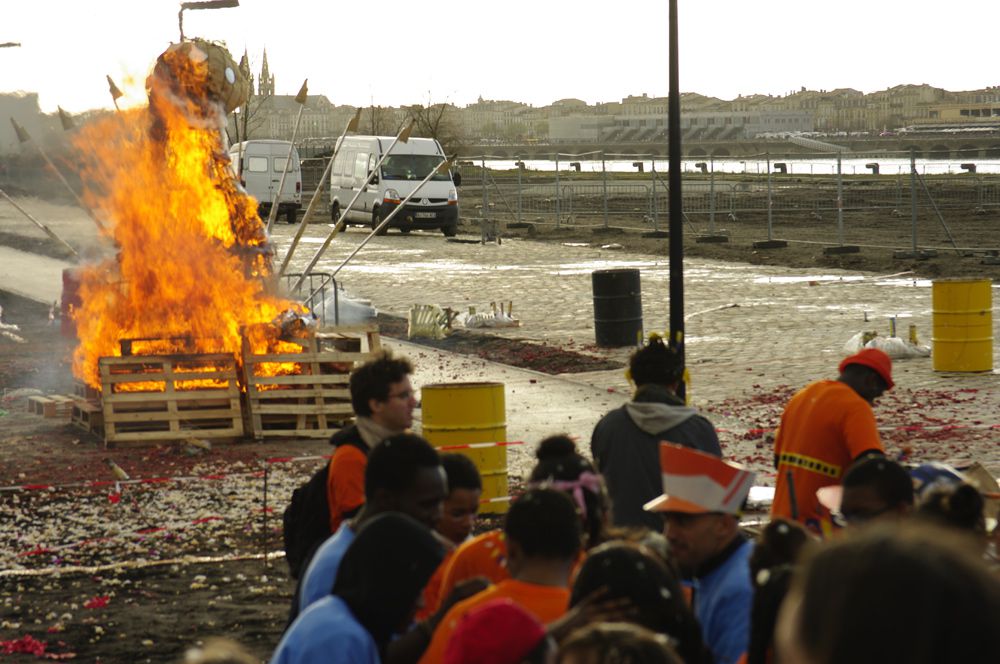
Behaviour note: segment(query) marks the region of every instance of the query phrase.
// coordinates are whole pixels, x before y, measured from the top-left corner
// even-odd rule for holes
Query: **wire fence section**
[[[779,157],[771,157],[762,172],[685,171],[682,182],[685,233],[700,235],[726,234],[733,241],[754,241],[774,238],[827,245],[850,244],[895,248],[962,249],[995,255],[1000,247],[1000,174],[967,172],[926,173],[919,167],[893,173],[784,173]],[[667,173],[645,155],[634,155],[633,173],[601,168],[601,162],[585,171],[567,155],[556,162],[560,170],[531,169],[516,164],[512,169],[490,168],[484,156],[460,162],[462,216],[467,222],[515,225],[545,225],[570,228],[610,228],[637,230],[667,230],[669,193]]]

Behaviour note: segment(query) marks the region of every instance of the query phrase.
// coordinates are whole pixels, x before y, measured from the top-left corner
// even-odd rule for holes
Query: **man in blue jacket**
[[[661,516],[671,552],[692,589],[692,606],[702,628],[703,639],[712,652],[717,664],[735,664],[748,649],[753,589],[750,576],[749,558],[754,546],[739,531],[739,517],[754,479],[754,473],[741,466],[682,446],[663,443],[660,447],[660,464],[664,494],[646,504],[645,509]]]

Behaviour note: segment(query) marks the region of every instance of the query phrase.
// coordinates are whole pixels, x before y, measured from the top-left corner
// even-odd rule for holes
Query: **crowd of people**
[[[499,664],[700,663],[991,662],[998,658],[994,630],[1000,623],[1000,582],[996,570],[992,495],[984,495],[957,470],[937,463],[908,469],[885,455],[871,404],[893,386],[891,360],[879,350],[865,350],[842,361],[837,378],[808,384],[789,400],[774,440],[775,498],[766,525],[740,523],[755,473],[724,458],[713,424],[677,396],[683,368],[671,346],[654,337],[632,355],[628,372],[636,387],[633,400],[600,419],[587,452],[563,434],[539,442],[536,464],[498,529],[473,534],[483,488],[475,465],[459,454],[441,454],[422,437],[409,432],[416,403],[408,361],[386,354],[356,369],[349,380],[357,423],[334,436],[335,449],[312,504],[324,528],[312,535],[305,554],[288,558],[298,584],[285,632],[274,651],[271,662]]]

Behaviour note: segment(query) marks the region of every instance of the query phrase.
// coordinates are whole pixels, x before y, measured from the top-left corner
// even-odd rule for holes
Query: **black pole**
[[[669,0],[669,94],[668,98],[669,228],[669,307],[670,345],[678,355],[682,366],[684,366],[683,239],[683,218],[681,186],[681,156],[680,105],[678,53],[677,0]],[[678,396],[685,399],[686,383],[682,380],[678,387]]]

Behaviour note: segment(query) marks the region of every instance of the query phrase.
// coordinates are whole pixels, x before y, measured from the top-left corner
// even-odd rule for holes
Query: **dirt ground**
[[[703,224],[693,227],[688,223],[683,227],[685,256],[759,265],[776,265],[809,269],[832,268],[886,274],[908,271],[925,278],[967,277],[1000,279],[1000,261],[996,260],[1000,219],[994,215],[978,215],[969,210],[948,210],[949,229],[961,250],[952,249],[943,228],[924,229],[920,246],[941,247],[934,250],[923,250],[920,257],[897,255],[911,253],[911,220],[882,211],[854,212],[845,233],[845,244],[858,247],[857,253],[825,253],[824,250],[837,244],[833,233],[819,231],[815,223],[806,219],[777,216],[772,237],[787,241],[787,246],[776,248],[755,248],[753,243],[767,239],[765,214],[745,214],[718,234],[730,237],[728,242],[700,242],[697,237],[707,234]],[[595,246],[619,245],[624,253],[667,255],[669,238],[644,237],[649,233],[631,229],[607,232],[597,227],[565,224],[558,228],[551,224],[533,223],[527,227],[507,230],[504,235],[548,242],[577,242]],[[921,218],[919,225],[928,226],[932,220]]]
[[[216,446],[209,452],[165,446],[103,450],[92,437],[60,420],[43,420],[25,411],[24,388],[70,393],[69,344],[49,322],[46,308],[0,294],[5,320],[17,321],[24,343],[0,343],[0,385],[9,397],[0,402],[0,513],[5,531],[14,533],[13,543],[0,548],[0,653],[15,661],[74,659],[89,662],[178,662],[186,649],[207,635],[226,635],[239,641],[265,661],[281,635],[293,587],[280,556],[280,512],[290,492],[319,460],[294,465],[281,460],[293,456],[325,454],[326,442]],[[880,412],[906,413],[905,424],[938,426],[914,444],[911,438],[890,432],[885,439],[892,453],[918,459],[931,450],[961,456],[973,449],[995,455],[997,441],[989,425],[995,420],[996,394],[971,386],[951,390],[901,389],[886,396]],[[824,255],[820,245],[797,241],[782,249],[756,250],[747,241],[700,245],[690,234],[684,243],[688,255],[755,264],[862,270],[883,274],[910,271],[921,277],[970,276],[1000,278],[1000,266],[982,264],[983,255],[940,254],[920,260],[894,258],[892,248],[866,247],[858,254]],[[622,362],[596,353],[504,337],[463,332],[428,345],[549,373],[588,372],[620,367]],[[738,419],[754,428],[728,434],[727,443],[745,462],[765,466],[769,453],[764,433],[773,428],[792,387],[786,385],[746,391],[707,405],[715,421]],[[631,233],[596,235],[586,228],[537,226],[508,233],[551,243],[620,244],[622,252],[665,255],[668,242]],[[58,247],[42,238],[0,230],[0,244],[61,257]],[[870,244],[905,248],[906,227],[875,224]],[[157,481],[116,483],[104,460],[110,456],[128,475]],[[968,217],[968,233],[995,236],[990,220]],[[385,335],[405,335],[401,318],[380,318]],[[986,428],[952,428],[960,422]]]
[[[265,661],[282,633],[294,585],[281,556],[280,513],[292,489],[321,462],[284,464],[279,459],[329,453],[325,441],[221,446],[196,454],[172,445],[104,450],[97,438],[59,419],[42,419],[26,411],[26,397],[37,392],[72,394],[70,362],[71,344],[60,334],[58,321],[50,324],[46,307],[0,293],[5,320],[17,322],[23,343],[0,343],[0,386],[6,396],[0,404],[0,510],[10,539],[0,550],[0,652],[12,661],[29,661],[38,657],[99,662],[175,662],[201,638],[221,634],[237,640]],[[485,354],[548,373],[606,369],[621,364],[543,345],[458,333],[428,345],[477,356]],[[116,484],[105,460],[109,458],[132,477],[163,481]],[[406,325],[402,319],[381,316],[383,334],[405,337]],[[264,504],[264,471],[268,473],[269,504]],[[38,249],[7,236],[8,243],[26,249]]]

